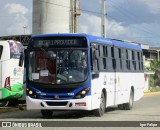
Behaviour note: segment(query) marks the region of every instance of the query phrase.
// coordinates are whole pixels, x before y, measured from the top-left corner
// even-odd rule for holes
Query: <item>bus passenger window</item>
[[[0,46],[0,60],[2,55],[3,50],[3,46]]]
[[[122,50],[119,48],[118,47],[118,51],[120,63],[120,69],[122,69]]]
[[[92,77],[93,79],[96,78],[100,77],[99,76],[99,67],[98,60],[99,54],[98,50],[97,50],[94,48],[92,48],[91,51],[91,63]]]
[[[116,67],[116,62],[115,56],[114,52],[115,54],[114,49],[115,48],[111,47],[111,51],[112,61],[112,66],[115,71]]]

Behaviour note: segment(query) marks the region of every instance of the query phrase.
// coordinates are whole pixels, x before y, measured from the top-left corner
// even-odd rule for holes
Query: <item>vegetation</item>
[[[160,91],[160,87],[151,87],[150,90],[151,92],[155,92]]]
[[[154,72],[154,74],[149,76],[150,81],[149,79],[149,85],[151,86],[151,90],[153,91],[160,90],[160,61],[156,60],[153,60],[152,62],[151,60],[150,67],[146,67],[145,69],[146,71],[150,71]]]

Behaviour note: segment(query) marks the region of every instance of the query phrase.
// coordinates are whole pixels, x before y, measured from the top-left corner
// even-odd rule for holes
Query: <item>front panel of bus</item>
[[[27,74],[26,72],[27,78],[27,86],[26,90],[27,98],[26,96],[27,104],[27,109],[52,109],[63,110],[61,109],[68,110],[66,109],[79,110],[81,109],[86,110],[90,110],[91,108],[90,73],[90,64],[88,56],[90,52],[88,46],[87,39],[84,37],[55,37],[49,36],[47,37],[37,37],[33,38],[30,45],[27,50],[26,57],[27,67],[26,65]]]
[[[14,41],[5,41],[1,42],[1,44],[3,46],[3,50],[2,50],[0,67],[1,71],[1,99],[8,100],[12,99],[16,99],[20,98],[23,94],[23,87],[22,89],[23,81],[23,65],[20,66],[19,64],[20,62],[20,56],[23,55],[23,48],[21,43]]]

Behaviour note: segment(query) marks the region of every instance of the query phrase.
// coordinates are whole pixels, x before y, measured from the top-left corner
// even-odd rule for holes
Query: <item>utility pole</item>
[[[24,30],[24,36],[26,34],[26,30],[27,26],[23,26]]]
[[[101,36],[105,38],[106,36],[106,0],[102,0],[102,12],[101,25]]]
[[[75,22],[74,18],[74,14],[75,10],[74,5],[75,0],[70,0],[71,5],[70,3],[71,11],[71,16],[70,20],[71,18],[70,27],[70,33],[74,33],[74,22]]]
[[[71,20],[72,18],[71,23],[71,32],[73,33],[77,33],[78,32],[79,24],[79,17],[81,13],[80,12],[80,4],[79,0],[71,0]]]
[[[75,0],[75,25],[74,29],[75,27],[74,32],[77,33],[79,29],[79,18],[81,14],[80,9],[80,1],[79,0]]]

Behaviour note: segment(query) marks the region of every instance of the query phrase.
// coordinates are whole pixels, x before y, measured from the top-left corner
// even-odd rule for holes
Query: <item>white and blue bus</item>
[[[39,109],[44,117],[48,117],[52,116],[54,110],[92,110],[96,116],[101,116],[105,113],[105,109],[110,106],[118,106],[119,108],[128,110],[132,109],[133,101],[136,101],[143,97],[144,81],[143,62],[142,55],[142,51],[141,46],[137,44],[129,43],[111,39],[106,39],[99,37],[89,35],[85,34],[45,34],[41,35],[33,36],[29,45],[26,52],[26,83],[27,81],[26,95],[27,109]]]

